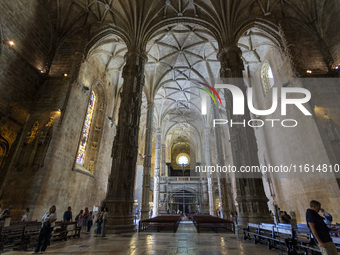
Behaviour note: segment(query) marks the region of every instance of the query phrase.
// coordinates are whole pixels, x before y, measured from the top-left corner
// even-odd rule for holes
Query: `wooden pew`
[[[315,252],[319,253],[320,252],[317,245],[315,243],[311,238],[311,231],[308,227],[307,224],[298,224],[297,223],[298,227],[296,230],[296,250],[300,250],[298,251],[304,250],[305,254],[309,254],[309,252]],[[335,236],[333,237],[332,235],[332,239],[335,244],[338,251],[340,251],[340,238]],[[336,232],[338,231],[332,231],[334,232],[332,233]]]
[[[254,239],[255,244],[259,243],[267,245],[268,249],[276,248],[287,252],[287,254],[294,254],[294,247],[295,249],[294,243],[295,233],[290,224],[280,224],[278,225],[266,223],[255,224],[253,223],[248,223],[247,228],[243,228],[244,240],[250,239],[248,240]]]
[[[251,235],[253,235],[253,237],[259,233],[259,224],[249,223],[248,221],[247,228],[243,228],[243,232],[244,238],[242,239],[246,240],[250,240],[252,239]]]
[[[221,219],[221,218],[208,215],[191,215],[192,219],[198,233],[200,233],[201,228],[212,228],[217,234],[218,228],[222,228],[232,232],[235,233],[235,227],[233,222],[225,219]]]
[[[171,216],[166,215],[168,216],[162,215],[164,216],[159,216],[152,218],[144,220],[139,221],[138,232],[139,230],[139,232],[147,229],[151,227],[155,227],[157,230],[157,232],[160,232],[161,229],[165,227],[169,227],[172,228],[174,233],[177,231],[181,218],[179,215]]]
[[[24,225],[19,224],[15,224],[17,225],[5,227],[3,225],[0,230],[0,251],[2,251],[5,249],[11,249],[20,250],[23,236],[24,226]]]
[[[4,227],[3,220],[0,224],[0,253],[5,250],[24,250],[26,251],[33,248],[37,241],[42,224],[43,223],[35,221],[27,222],[11,222],[11,225],[7,227]],[[77,226],[77,222],[64,223],[60,221],[56,223],[54,229],[51,236],[51,241],[66,240],[71,237],[80,237],[80,232],[81,228]]]
[[[65,225],[66,229],[68,232],[67,237],[68,239],[72,237],[74,238],[79,237],[80,237],[81,230],[81,226],[78,226],[77,222],[66,222]]]
[[[27,223],[27,224],[24,228],[23,232],[22,245],[21,244],[22,250],[26,251],[32,249],[35,245],[37,241],[41,227],[41,223],[39,222],[35,222],[31,223]]]
[[[66,225],[61,221],[57,222],[55,222],[55,225],[53,231],[51,235],[51,241],[59,241],[63,240],[67,241],[67,237],[68,231],[66,228]]]
[[[287,255],[294,254],[300,254],[302,253],[306,255],[311,254],[321,254],[317,246],[311,238],[311,232],[306,224],[297,224],[297,228],[294,230],[290,224],[276,224],[278,225],[263,223],[258,224],[248,223],[247,228],[243,228],[244,240],[248,240],[254,239],[255,244],[259,243],[266,244],[269,249],[274,248],[287,251]],[[340,251],[340,237],[332,237],[333,241],[336,245],[338,251]]]

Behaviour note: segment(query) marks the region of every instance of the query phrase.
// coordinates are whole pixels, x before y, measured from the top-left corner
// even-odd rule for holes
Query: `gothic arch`
[[[242,36],[243,36],[246,31],[252,28],[256,28],[264,32],[263,36],[265,36],[281,47],[283,47],[283,44],[281,36],[279,31],[280,31],[278,26],[272,22],[264,19],[254,19],[246,21],[242,25],[239,29],[235,31],[235,40],[237,43]]]
[[[129,41],[128,38],[128,36],[125,32],[111,26],[112,25],[108,25],[103,27],[102,27],[95,32],[90,38],[85,48],[85,58],[87,58],[91,49],[95,48],[95,46],[99,43],[104,40],[111,35],[115,35],[122,39],[127,46]]]

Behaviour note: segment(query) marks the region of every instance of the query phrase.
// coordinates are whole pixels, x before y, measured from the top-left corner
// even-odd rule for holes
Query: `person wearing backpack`
[[[51,235],[57,219],[56,207],[54,204],[49,210],[49,212],[45,213],[41,220],[42,224],[41,230],[40,230],[36,246],[34,252],[33,250],[33,254],[39,253],[40,250],[42,254],[43,253],[44,253],[50,241]]]
[[[321,211],[324,217],[324,221],[326,225],[331,225],[333,220],[333,219],[332,215],[328,213],[323,209],[319,210]]]

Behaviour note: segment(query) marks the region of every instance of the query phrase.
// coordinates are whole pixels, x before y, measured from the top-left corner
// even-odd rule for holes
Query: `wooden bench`
[[[68,231],[64,222],[58,221],[60,222],[55,222],[55,225],[53,231],[51,235],[51,239],[49,239],[53,242],[54,241],[59,241],[63,240],[67,241],[67,237]]]
[[[264,223],[256,224],[252,223],[248,223],[247,228],[243,228],[244,240],[248,240],[254,239],[255,244],[259,243],[266,244],[269,249],[274,248],[287,251],[287,254],[306,254],[304,255],[313,254],[321,254],[317,246],[311,238],[311,232],[306,224],[297,224],[297,228],[293,229],[290,224],[276,224],[278,225]],[[340,251],[340,237],[332,237],[333,241],[336,245],[338,251]]]
[[[11,249],[20,250],[22,241],[24,226],[25,225],[17,224],[17,225],[5,227],[3,225],[0,230],[0,251],[2,251],[5,249]]]
[[[168,216],[162,215],[164,216],[159,216],[152,218],[144,220],[139,221],[138,232],[139,230],[139,232],[153,227],[157,229],[157,232],[160,232],[161,229],[165,227],[167,227],[172,228],[174,233],[177,231],[181,218],[179,215],[171,216],[166,215]]]
[[[257,234],[258,234],[259,226],[259,224],[251,223],[248,222],[247,227],[248,228],[243,228],[243,236],[244,234],[243,239],[246,240],[250,240],[252,239],[251,235],[253,235],[253,236]]]
[[[256,224],[252,223],[248,223],[247,228],[243,228],[244,240],[250,239],[248,240],[254,239],[254,244],[260,243],[268,245],[268,249],[274,248],[282,250],[287,252],[287,254],[293,254],[294,248],[294,241],[295,233],[291,226],[287,224],[281,224],[277,225],[273,224],[265,223]]]
[[[26,251],[32,249],[35,245],[37,241],[41,227],[41,223],[39,222],[32,222],[34,223],[29,223],[25,226],[23,231],[22,246],[22,250]]]
[[[78,226],[77,222],[66,222],[64,223],[67,231],[68,231],[67,236],[68,239],[72,237],[73,238],[80,237],[81,230],[81,226]]]
[[[214,230],[217,234],[218,228],[222,228],[232,232],[235,233],[235,227],[233,222],[225,219],[208,215],[192,215],[191,217],[198,233],[200,233],[201,228],[210,228]]]
[[[305,254],[309,254],[309,252],[315,253],[319,254],[320,252],[317,245],[316,244],[311,238],[311,231],[308,227],[307,224],[298,224],[297,223],[298,227],[296,230],[297,242],[296,250],[300,250],[299,251],[303,250]],[[340,238],[335,236],[331,238],[335,244],[338,251],[340,251]]]
[[[30,222],[11,222],[11,225],[5,228],[3,222],[0,222],[0,253],[5,250],[22,250],[26,251],[33,248],[37,241],[42,224],[41,222],[34,221]],[[80,237],[81,227],[78,227],[76,222],[64,223],[60,221],[56,223],[51,236],[51,242],[62,240],[66,240],[71,237]]]

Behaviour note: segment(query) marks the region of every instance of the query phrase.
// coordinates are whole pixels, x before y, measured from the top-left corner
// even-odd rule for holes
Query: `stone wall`
[[[49,159],[49,163],[47,169],[48,173],[43,183],[34,215],[34,217],[39,217],[51,204],[57,204],[57,213],[62,213],[68,205],[72,206],[74,213],[78,213],[80,209],[87,207],[91,210],[93,206],[100,206],[106,195],[108,177],[111,171],[111,165],[112,161],[111,154],[112,146],[115,134],[115,126],[107,116],[111,116],[114,102],[111,100],[113,91],[105,81],[97,81],[100,74],[96,68],[88,68],[96,62],[94,61],[88,61],[82,66],[78,83],[71,84],[70,92],[62,121],[59,126],[58,134],[54,138],[53,145]],[[101,124],[102,133],[98,150],[98,156],[96,166],[93,175],[82,172],[75,171],[75,162],[82,130],[88,105],[91,89],[95,89],[96,85],[103,88],[105,97],[97,97],[97,104],[103,104],[104,118]],[[85,84],[89,86],[89,90],[83,89]],[[90,127],[94,129],[94,122]],[[92,144],[88,144],[89,149]]]
[[[23,208],[30,207],[32,212],[32,219],[39,219],[44,212],[54,203],[57,207],[57,212],[61,218],[68,205],[72,206],[74,214],[88,206],[91,211],[93,206],[100,206],[106,194],[108,177],[111,170],[111,151],[115,133],[115,125],[108,117],[112,115],[114,100],[109,100],[112,96],[113,90],[106,81],[98,80],[100,68],[88,68],[88,66],[99,64],[95,60],[85,62],[82,66],[79,78],[75,83],[68,78],[49,78],[39,90],[36,96],[37,100],[32,107],[32,113],[25,128],[23,137],[18,146],[9,176],[6,181],[5,190],[10,190],[16,187],[14,191],[4,194],[3,204],[13,203],[15,217],[19,218]],[[74,167],[81,134],[87,110],[91,89],[95,89],[101,86],[103,97],[98,97],[97,106],[103,105],[104,117],[100,127],[101,131],[101,139],[98,149],[98,155],[96,167],[93,175],[74,171]],[[87,146],[91,149],[91,143]],[[94,128],[94,124],[90,127]]]
[[[23,142],[27,137],[27,131],[31,128],[35,121],[31,122],[27,122],[31,113],[32,107],[36,98],[36,93],[41,83],[42,75],[40,71],[44,71],[45,63],[45,58],[49,50],[50,36],[51,38],[48,16],[43,6],[37,1],[15,0],[17,1],[1,1],[0,6],[0,92],[1,97],[0,104],[0,127],[1,141],[8,143],[8,150],[0,163],[0,199],[2,203],[2,207],[7,207],[15,201],[21,206],[13,208],[17,213],[21,214],[22,205],[18,202],[24,200],[24,193],[20,193],[21,181],[15,182],[13,176],[23,177],[32,176],[32,173],[20,172],[17,168],[17,164],[12,162],[14,154],[17,149],[18,144]],[[6,177],[10,175],[13,177],[7,183],[7,188],[4,186]],[[32,156],[31,162],[41,160]],[[13,40],[14,46],[8,43]],[[43,145],[38,148],[44,150]],[[9,197],[16,198],[10,201]],[[48,123],[49,118],[46,115]],[[18,191],[15,187],[19,187]]]
[[[278,109],[271,116],[254,116],[254,118],[267,119],[294,119],[298,121],[298,125],[293,128],[282,127],[279,122],[273,127],[266,125],[256,128],[256,133],[258,145],[258,155],[260,160],[260,164],[276,166],[304,165],[306,164],[318,166],[320,164],[331,164],[328,152],[319,131],[318,124],[314,116],[305,116],[299,109],[294,106],[287,106],[287,116],[281,116],[280,109],[281,98],[279,89],[279,102]],[[269,205],[273,211],[274,200],[282,210],[289,212],[295,212],[298,222],[305,222],[305,211],[309,206],[309,201],[313,199],[319,200],[324,208],[334,216],[334,221],[340,220],[337,215],[340,193],[338,184],[333,173],[317,173],[293,174],[280,173],[267,175],[273,183],[273,191],[271,196],[266,176],[264,179],[264,183],[267,195],[270,200]],[[268,50],[263,60],[267,60],[271,66],[275,80],[274,87],[281,88],[282,86],[295,87],[300,87],[304,85],[301,81],[292,79],[293,75],[289,63],[287,56],[282,56],[278,50],[272,48]],[[265,94],[263,90],[260,76],[261,64],[251,67],[251,85],[255,91],[255,105],[257,109],[269,109],[272,103],[271,93]],[[311,105],[315,101],[319,102],[331,99],[334,103],[336,99],[335,89],[331,90],[327,95],[334,94],[332,99],[314,89],[312,96]],[[309,104],[305,104],[306,108],[313,114],[313,109]],[[331,109],[335,109],[335,105],[333,104]],[[339,116],[337,110],[335,115]],[[331,105],[325,105],[326,108]]]

